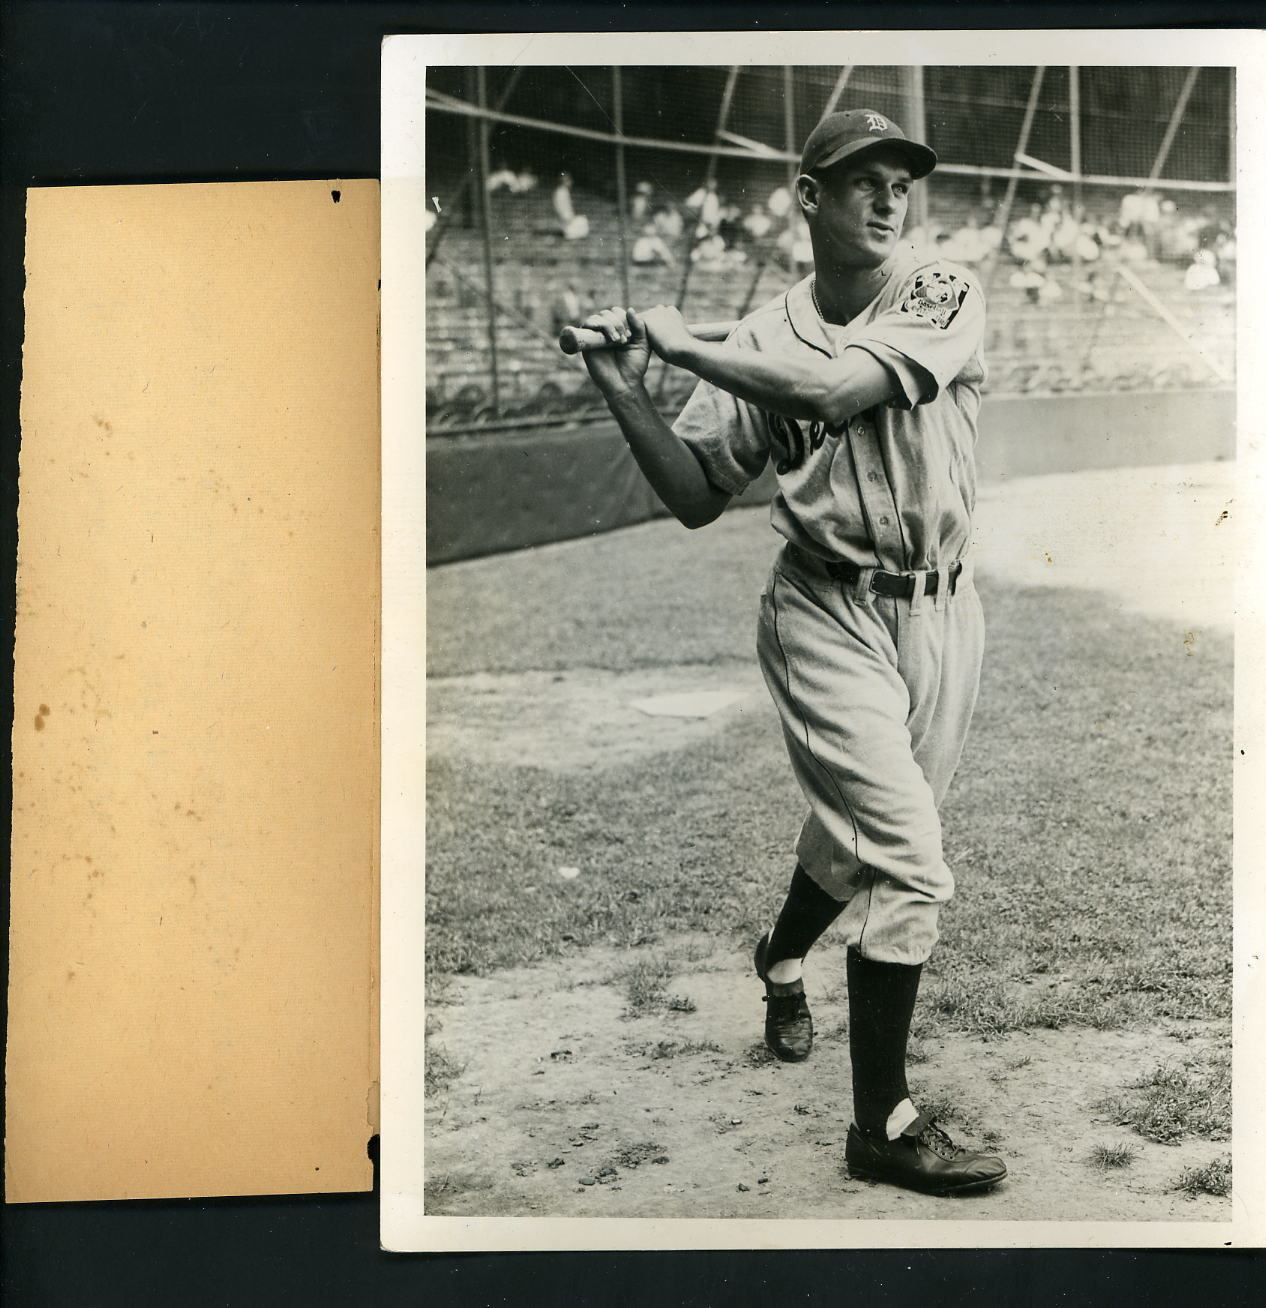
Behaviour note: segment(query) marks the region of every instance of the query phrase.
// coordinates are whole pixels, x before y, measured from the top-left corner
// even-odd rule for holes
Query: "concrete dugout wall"
[[[437,564],[582,536],[640,522],[663,513],[613,423],[512,435],[438,438],[427,442],[427,562]],[[982,406],[977,460],[982,481],[1090,469],[1232,459],[1235,454],[1235,392],[1223,390],[987,398]],[[774,476],[768,471],[737,503],[761,503],[772,494]]]

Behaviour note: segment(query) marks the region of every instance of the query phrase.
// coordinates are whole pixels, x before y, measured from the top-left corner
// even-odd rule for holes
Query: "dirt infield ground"
[[[960,1138],[995,1148],[1008,1160],[1011,1177],[992,1194],[944,1202],[849,1179],[841,1163],[849,1117],[846,1011],[838,958],[825,946],[807,974],[820,1039],[809,1064],[780,1065],[758,1039],[762,1008],[748,952],[761,921],[739,938],[676,930],[669,901],[653,945],[553,942],[543,963],[433,975],[428,1013],[427,1213],[498,1216],[812,1217],[1124,1221],[1225,1221],[1230,1200],[1175,1191],[1174,1179],[1229,1152],[1226,1139],[1188,1134],[1174,1144],[1145,1139],[1105,1101],[1154,1069],[1200,1059],[1226,1039],[1225,1019],[1184,1015],[1110,1025],[970,1032],[941,1029],[921,1005],[911,1085]],[[778,730],[749,650],[735,639],[730,656],[694,643],[689,614],[663,596],[666,657],[639,655],[646,633],[587,628],[550,590],[582,575],[633,586],[630,563],[681,528],[659,521],[607,537],[436,569],[429,575],[431,678],[428,684],[428,755],[438,777],[527,766],[562,778],[623,774],[630,762],[673,757],[710,739],[721,749],[750,721]],[[982,584],[1086,593],[1183,660],[1229,633],[1235,524],[1231,467],[1204,465],[1030,478],[982,492],[977,559]],[[720,525],[726,566],[757,587],[775,547],[762,509],[731,511]],[[534,655],[532,622],[573,622],[566,667]],[[1044,971],[1010,982],[1009,1002],[1046,1001],[1081,979]],[[561,848],[552,875],[561,883],[593,875],[582,846]],[[556,892],[535,870],[521,889],[538,904]],[[646,967],[644,1004],[629,969],[640,960]],[[669,809],[647,819],[670,827],[684,820]],[[470,832],[473,859],[489,833]],[[593,841],[605,830],[601,813],[592,815]]]
[[[656,949],[687,959],[671,988],[695,1009],[628,1018],[619,973],[626,960],[612,950],[593,950],[569,965],[516,969],[488,978],[463,978],[454,1005],[431,1006],[432,1047],[460,1061],[460,1073],[432,1095],[428,1132],[427,1211],[455,1215],[1150,1221],[1225,1220],[1226,1200],[1172,1193],[1168,1184],[1184,1169],[1205,1165],[1227,1151],[1226,1143],[1192,1138],[1175,1145],[1146,1142],[1098,1107],[1100,1101],[1159,1063],[1189,1057],[1206,1041],[1201,1023],[1165,1036],[1134,1031],[1061,1030],[919,1039],[911,1080],[916,1099],[924,1086],[955,1106],[945,1124],[960,1138],[995,1146],[1007,1160],[1011,1178],[993,1193],[948,1201],[849,1178],[841,1160],[849,1120],[846,998],[837,991],[813,1003],[820,1038],[809,1063],[778,1063],[758,1039],[762,1005],[745,950],[711,948],[697,937],[669,937]],[[1136,1155],[1127,1167],[1099,1170],[1090,1159],[1094,1146],[1127,1146]],[[834,961],[813,969],[812,992],[837,971]]]

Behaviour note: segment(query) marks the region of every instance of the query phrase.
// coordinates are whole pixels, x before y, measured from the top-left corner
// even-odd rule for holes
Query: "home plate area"
[[[430,757],[457,757],[469,762],[536,766],[564,773],[613,766],[653,752],[681,748],[719,730],[740,714],[768,714],[776,730],[776,718],[753,660],[723,664],[679,665],[619,672],[590,668],[514,673],[486,673],[429,679],[427,686],[427,749]]]

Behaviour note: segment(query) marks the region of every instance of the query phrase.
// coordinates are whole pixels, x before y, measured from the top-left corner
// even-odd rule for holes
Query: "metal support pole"
[[[478,119],[469,119],[466,124],[466,156],[472,166],[466,177],[461,202],[463,227],[467,230],[480,225],[482,210],[488,197],[482,186],[472,187],[472,180],[476,173],[480,139]],[[465,79],[467,96],[474,101],[478,99],[479,78],[475,69],[467,69]]]
[[[1149,175],[1149,181],[1154,181],[1158,179],[1166,161],[1200,71],[1199,67],[1193,67],[1189,71],[1170,117],[1165,134]]]
[[[1229,383],[1231,379],[1229,372],[1190,335],[1182,324],[1149,287],[1144,284],[1131,269],[1122,264],[1117,266],[1116,272],[1144,301],[1184,344],[1200,356],[1217,379],[1224,384]]]
[[[741,67],[736,65],[729,68],[719,110],[712,148],[709,153],[704,185],[705,193],[709,182],[715,180],[718,148],[725,129]],[[696,239],[697,219],[690,219],[684,250],[684,265],[675,305],[679,310],[683,308],[693,265],[693,255]],[[661,369],[656,390],[657,399],[662,394],[667,378],[669,365],[664,364]]]
[[[1228,81],[1228,152],[1226,181],[1233,186],[1237,180],[1237,107],[1236,96],[1237,70],[1230,67],[1227,71]]]
[[[740,66],[731,66],[727,73],[727,77],[718,114],[718,119],[714,142],[714,147],[720,144],[721,135],[725,128],[732,105],[736,86],[741,70]],[[716,148],[709,152],[705,181],[715,181],[718,156]]]
[[[431,233],[424,267],[429,269],[447,232],[451,226],[458,211],[465,208],[474,172],[468,172]],[[495,112],[500,113],[506,106],[522,71],[519,65],[511,70],[495,107]],[[476,119],[470,117],[467,121],[468,145],[468,157],[473,159],[477,151],[477,138],[475,130]],[[473,77],[468,80],[468,93],[474,99]]]
[[[787,185],[794,201],[796,192],[795,181],[798,174],[798,163],[794,160],[797,153],[797,144],[795,128],[795,105],[793,71],[792,66],[783,66],[785,148],[790,157],[787,164]],[[793,203],[791,214],[797,213],[797,206]]]
[[[824,118],[834,112],[844,91],[848,84],[854,69],[854,65],[845,65],[839,75],[822,112],[821,117]]]
[[[630,263],[627,227],[628,217],[628,206],[623,114],[622,69],[618,66],[612,66],[613,123],[617,138],[615,146],[615,157],[620,257],[620,273],[622,304],[628,307],[631,301],[630,288]]]
[[[1069,80],[1070,114],[1070,171],[1074,174],[1076,186],[1080,187],[1083,169],[1081,143],[1081,107],[1079,67],[1071,65],[1068,70]]]
[[[487,324],[492,407],[494,414],[500,414],[500,382],[496,324],[496,303],[490,205],[487,188],[487,182],[490,172],[489,143],[491,123],[485,116],[479,122],[477,189],[481,198],[482,236]],[[477,100],[481,110],[487,108],[486,69],[480,65],[477,69]]]
[[[1070,171],[1073,175],[1073,211],[1075,216],[1080,213],[1083,203],[1081,139],[1081,110],[1079,72],[1078,66],[1070,66],[1068,70],[1070,119]],[[1080,218],[1078,218],[1079,229],[1072,253],[1073,276],[1075,285],[1080,283],[1082,259],[1080,252]]]
[[[705,191],[716,176],[717,154],[715,148],[719,143],[727,122],[738,77],[741,70],[739,66],[730,66],[719,109],[712,150],[709,154],[705,172],[704,187]],[[689,283],[698,222],[692,220],[687,232],[683,273],[676,301],[676,308],[682,309]]]
[[[991,284],[1000,258],[1005,247],[1011,212],[1018,183],[1018,173],[1009,177],[998,223],[1000,238],[998,248],[990,259],[985,278],[986,293]],[[1039,100],[1045,72],[1045,66],[1037,66],[1035,70],[1015,152],[1016,157],[1026,153],[1033,122]]]
[[[912,140],[926,143],[926,118],[924,92],[923,67],[916,65],[903,68],[901,77],[905,83],[906,119],[905,128]],[[912,188],[910,195],[910,217],[914,225],[926,229],[928,218],[928,181],[921,186]]]

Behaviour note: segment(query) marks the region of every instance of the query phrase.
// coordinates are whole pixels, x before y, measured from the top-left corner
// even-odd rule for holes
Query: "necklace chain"
[[[817,291],[817,280],[815,276],[811,282],[811,298],[816,311],[824,323],[827,321],[820,304]],[[886,282],[891,274],[891,268],[885,271],[882,281]]]

